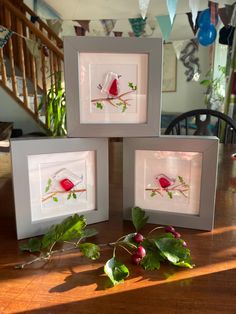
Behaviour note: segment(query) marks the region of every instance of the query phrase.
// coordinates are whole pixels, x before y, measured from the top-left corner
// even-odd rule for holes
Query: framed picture
[[[176,92],[176,88],[177,64],[177,60],[173,45],[170,43],[166,44],[164,44],[163,63],[163,79],[162,92]]]
[[[145,209],[149,217],[149,222],[153,223],[205,230],[209,230],[213,229],[214,217],[217,165],[218,145],[218,138],[214,137],[198,137],[165,136],[158,138],[144,138],[124,139],[123,179],[124,217],[129,220],[131,216],[131,207],[138,206]]]
[[[71,137],[85,136],[108,137],[151,136],[159,135],[161,103],[162,61],[162,40],[155,38],[114,38],[110,37],[106,38],[84,37],[64,37],[64,44],[65,66],[65,78],[67,105],[67,121],[68,135]]]
[[[79,215],[85,215],[88,224],[104,221],[108,219],[108,139],[81,139],[45,138],[43,139],[16,139],[11,141],[11,149],[16,223],[18,239],[30,237],[45,233],[52,224],[58,223],[67,216],[77,213]]]

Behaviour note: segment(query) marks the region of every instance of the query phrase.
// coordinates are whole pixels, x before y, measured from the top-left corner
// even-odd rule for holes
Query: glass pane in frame
[[[79,54],[79,71],[80,75],[79,79],[80,101],[80,124],[108,123],[138,124],[147,122],[147,108],[148,54],[126,53],[90,53],[84,52]]]
[[[151,210],[158,210],[164,212],[178,213],[192,215],[199,215],[201,182],[202,160],[202,153],[197,152],[165,151],[139,150],[135,150],[135,204],[143,208],[148,208]]]
[[[45,219],[49,219],[70,214],[84,212],[95,209],[96,205],[95,201],[96,197],[95,192],[95,151],[83,151],[81,152],[73,152],[46,154],[34,155],[28,156],[28,167],[30,194],[31,222],[37,222]]]

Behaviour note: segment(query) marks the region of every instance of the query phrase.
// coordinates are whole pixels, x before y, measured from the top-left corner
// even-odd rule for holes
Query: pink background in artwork
[[[197,152],[185,152],[137,150],[135,153],[135,205],[144,208],[169,212],[182,213],[186,214],[199,215],[199,210],[202,162],[202,154]],[[149,191],[145,191],[145,188],[149,188],[158,187],[155,181],[155,176],[163,174],[170,178],[176,179],[178,183],[178,176],[183,177],[185,183],[189,184],[189,189],[187,193],[187,197],[185,197],[180,193],[173,193],[173,197],[171,200],[165,191],[162,196],[158,194],[152,197],[150,196],[151,192]]]

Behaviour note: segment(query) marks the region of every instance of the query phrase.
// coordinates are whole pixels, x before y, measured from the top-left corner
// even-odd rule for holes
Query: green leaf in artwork
[[[97,108],[102,110],[103,108],[103,107],[102,103],[98,102],[97,101],[96,106]]]
[[[72,193],[69,193],[67,197],[67,199],[68,201],[71,197]]]
[[[68,217],[61,222],[61,223],[56,225],[52,225],[48,232],[45,234],[42,240],[42,248],[46,248],[50,246],[59,241],[70,241],[80,237],[82,233],[82,232],[86,225],[86,221],[84,217],[85,216],[78,216],[77,214],[73,214],[75,215]]]
[[[152,191],[150,195],[150,197],[154,197],[157,193],[154,191]]]
[[[133,207],[132,210],[132,221],[135,228],[137,232],[145,225],[148,220],[149,217],[147,216],[145,216],[145,211],[143,210],[139,207]]]
[[[82,252],[84,256],[93,260],[98,259],[100,256],[100,249],[98,245],[91,243],[81,243],[83,244],[79,244],[79,248],[81,252]]]
[[[173,197],[173,193],[169,191],[167,191],[167,193],[170,199],[174,198]]]
[[[178,180],[179,178],[180,183],[184,183],[183,177],[182,176],[178,176]]]
[[[41,239],[37,238],[32,238],[30,239],[29,239],[27,243],[22,243],[24,244],[20,245],[20,250],[23,251],[36,252],[40,252],[41,250],[41,246],[42,242]]]
[[[77,197],[76,193],[73,193],[72,195],[74,199],[77,199]]]
[[[54,202],[58,202],[58,198],[56,197],[54,197],[52,198]]]
[[[125,103],[122,108],[122,113],[126,111],[127,107],[127,105]]]
[[[106,263],[104,267],[104,271],[106,274],[110,279],[113,285],[116,285],[124,281],[124,279],[128,277],[129,276],[129,272],[128,268],[114,257],[109,260]]]
[[[51,186],[52,182],[51,178],[49,178],[47,184],[46,189],[45,187],[45,192],[48,192]]]

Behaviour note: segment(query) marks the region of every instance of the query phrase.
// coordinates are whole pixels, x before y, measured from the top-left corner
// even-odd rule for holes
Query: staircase
[[[4,47],[0,49],[0,85],[38,124],[46,130],[48,134],[53,134],[53,112],[59,108],[53,108],[53,102],[49,103],[45,96],[50,92],[50,96],[58,90],[61,89],[63,65],[63,51],[62,53],[63,42],[38,16],[33,24],[31,17],[37,16],[33,11],[20,0],[11,1],[7,0],[0,0],[0,24],[10,30],[18,34],[13,34]],[[38,51],[37,57],[33,56],[26,44],[25,38],[32,43],[36,43]]]

